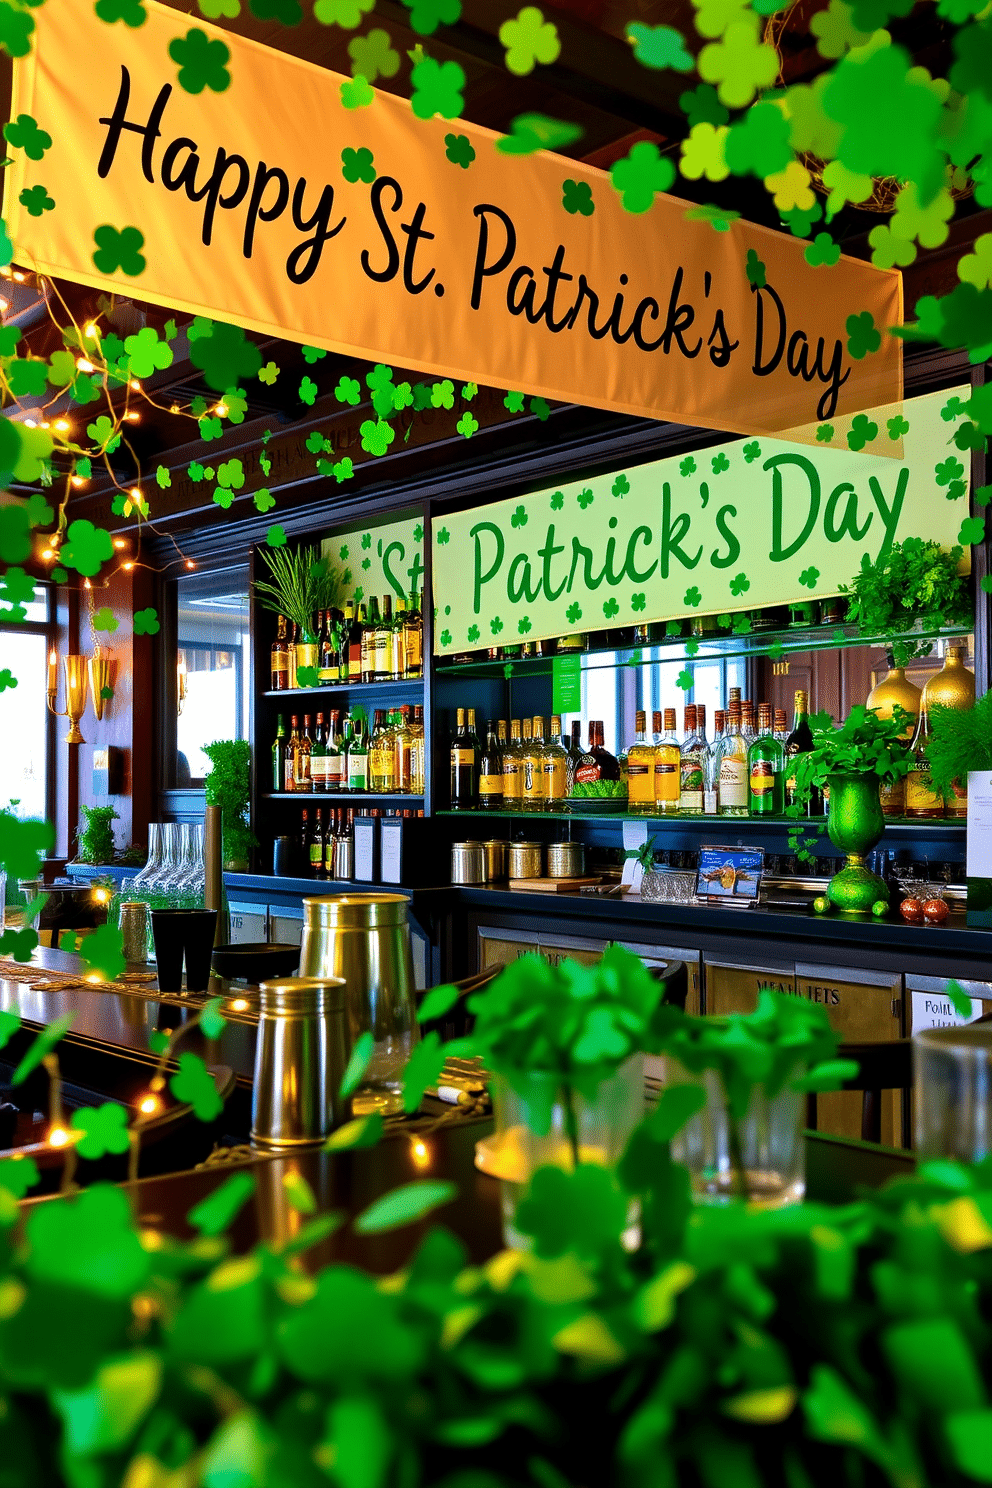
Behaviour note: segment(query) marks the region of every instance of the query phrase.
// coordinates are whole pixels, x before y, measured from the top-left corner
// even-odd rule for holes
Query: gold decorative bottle
[[[923,703],[927,710],[937,705],[966,711],[974,705],[976,692],[975,676],[964,664],[967,653],[967,644],[963,639],[946,642],[944,666],[941,671],[927,681],[923,690]],[[963,819],[967,817],[967,779],[953,782],[953,799],[947,803],[947,815]]]
[[[896,706],[900,706],[913,718],[901,737],[908,739],[912,738],[920,714],[921,692],[906,676],[904,668],[896,666],[893,654],[889,652],[886,658],[888,669],[887,675],[878,682],[868,696],[867,707],[876,712],[882,720],[890,718]],[[906,778],[901,778],[895,782],[882,784],[880,788],[880,801],[883,813],[886,817],[902,817],[906,812]]]

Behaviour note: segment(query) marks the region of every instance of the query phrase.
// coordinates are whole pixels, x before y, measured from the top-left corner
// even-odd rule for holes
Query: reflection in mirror
[[[241,567],[182,577],[177,582],[177,746],[175,786],[199,786],[211,767],[202,747],[216,740],[240,739],[248,736],[250,642],[247,567]]]

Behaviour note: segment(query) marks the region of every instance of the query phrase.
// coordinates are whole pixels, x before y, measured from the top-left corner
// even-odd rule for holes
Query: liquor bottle
[[[631,814],[653,816],[655,803],[654,786],[655,747],[647,740],[646,727],[646,714],[642,709],[635,712],[635,739],[627,754],[628,810]]]
[[[296,792],[296,753],[299,747],[300,738],[299,733],[299,721],[297,715],[291,715],[291,732],[286,747],[284,758],[284,776],[283,789],[288,792]]]
[[[276,733],[272,748],[272,791],[281,792],[285,787],[286,757],[288,742],[284,715],[278,715]]]
[[[741,705],[741,732],[749,748],[757,736],[757,732],[755,727],[754,706],[750,700],[744,699]]]
[[[720,815],[748,816],[747,742],[741,732],[741,704],[737,699],[729,702],[727,729],[721,745],[719,769],[719,794],[718,811]]]
[[[503,761],[497,738],[496,727],[493,721],[489,720],[486,727],[486,737],[480,758],[479,771],[479,804],[481,809],[489,811],[501,810],[503,803]]]
[[[589,646],[589,638],[588,633],[574,632],[557,638],[557,654],[567,654],[587,651]]]
[[[388,679],[390,675],[392,636],[392,600],[390,594],[383,596],[381,618],[375,629],[373,638],[374,658],[374,676],[377,681]]]
[[[678,813],[681,789],[681,752],[676,733],[676,709],[666,707],[663,711],[664,729],[661,739],[654,752],[654,776],[655,814],[660,815],[673,815]]]
[[[808,719],[808,705],[806,690],[796,690],[795,695],[795,710],[793,728],[786,741],[785,807],[797,804],[795,768],[792,764],[797,755],[811,751],[815,747]],[[813,789],[810,794],[807,815],[819,815],[820,803],[819,792]]]
[[[714,740],[707,750],[706,774],[704,789],[704,815],[718,815],[719,797],[719,779],[720,761],[726,717],[724,710],[714,710]],[[697,704],[697,722],[699,709]]]
[[[568,791],[568,755],[561,742],[561,715],[553,715],[551,719],[550,735],[544,746],[542,753],[542,771],[544,778],[544,792],[547,810],[559,810]]]
[[[316,721],[310,755],[310,765],[311,787],[314,792],[325,792],[330,788],[327,783],[327,737],[324,726],[324,716],[322,712],[317,712]]]
[[[567,768],[566,795],[570,795],[574,785],[577,767],[583,757],[583,752],[581,744],[581,720],[573,720],[570,730],[570,737],[567,749],[568,763]]]
[[[522,776],[521,809],[526,812],[542,812],[546,807],[545,784],[542,767],[544,740],[544,719],[540,714],[532,718],[529,740],[525,724],[522,758]]]
[[[425,754],[425,735],[422,705],[415,705],[413,712],[413,719],[410,724],[411,738],[410,790],[413,795],[423,795],[425,790],[426,759]]]
[[[916,729],[911,747],[913,755],[912,767],[906,777],[905,802],[905,815],[914,819],[926,819],[941,818],[945,816],[945,803],[942,795],[933,790],[927,746],[930,736],[927,696],[924,688]]]
[[[353,721],[352,737],[349,743],[347,757],[347,787],[349,792],[365,792],[369,790],[368,771],[368,745],[365,721],[361,716]]]
[[[369,601],[367,621],[363,627],[361,643],[361,682],[373,682],[376,678],[376,662],[375,637],[380,624],[378,602],[374,594]]]
[[[390,794],[395,791],[395,757],[394,742],[391,728],[387,725],[384,710],[375,710],[368,756],[369,788],[373,793]]]
[[[310,876],[316,879],[324,878],[325,840],[321,808],[317,807],[315,814],[315,819],[313,831],[310,841],[309,850]]]
[[[406,640],[406,599],[401,595],[396,601],[396,613],[392,623],[390,642],[389,674],[394,679],[404,679],[407,675]]]
[[[773,717],[773,733],[775,738],[784,747],[786,743],[788,735],[787,726],[787,716],[784,709],[775,709]]]
[[[456,733],[450,748],[450,797],[452,810],[470,810],[475,808],[478,802],[478,756],[468,732],[465,709],[459,707],[456,711]]]
[[[749,796],[749,811],[752,816],[781,815],[784,808],[785,749],[772,732],[772,710],[769,704],[761,704],[759,708],[758,735],[748,750]]]
[[[299,870],[302,876],[308,872],[310,863],[310,840],[309,813],[307,808],[303,808],[301,815],[301,825],[299,843]]]
[[[696,705],[686,704],[684,711],[684,739],[681,747],[680,766],[680,790],[679,808],[682,813],[702,814],[704,802],[706,755],[705,739],[701,740],[698,729],[698,710]]]
[[[277,618],[277,635],[271,646],[271,671],[270,686],[272,690],[287,690],[289,686],[289,645],[287,633],[287,620],[280,614]]]
[[[336,628],[332,620],[332,611],[326,609],[323,613],[319,655],[318,676],[320,683],[337,683],[340,679],[340,662],[337,639]]]
[[[355,607],[353,601],[348,601],[346,606],[347,638],[347,681],[354,683],[362,681],[362,637],[365,624],[365,611],[363,606]]]
[[[288,686],[290,690],[296,689],[298,685],[296,671],[296,645],[298,637],[298,628],[294,621],[288,628]]]
[[[395,764],[395,788],[398,793],[409,795],[413,789],[412,782],[414,737],[409,724],[409,706],[404,706],[396,712],[393,733]]]
[[[329,809],[327,827],[324,837],[323,858],[323,876],[325,880],[332,880],[335,874],[334,861],[337,836],[337,812]]]
[[[310,733],[311,721],[311,715],[304,715],[303,731],[296,746],[294,762],[295,789],[300,792],[312,792],[310,761],[312,746],[312,737]]]
[[[325,741],[324,789],[329,792],[340,792],[344,787],[343,776],[345,761],[342,751],[341,728],[341,710],[331,710],[329,727]]]
[[[616,758],[604,748],[604,728],[602,720],[589,720],[589,745],[576,769],[575,780],[585,782],[599,780],[620,781],[620,767]]]
[[[510,724],[510,743],[503,751],[502,765],[503,771],[503,806],[505,810],[521,810],[523,772],[522,771],[522,754],[521,723],[519,719],[511,719]]]
[[[482,748],[482,743],[476,728],[476,715],[474,707],[467,709],[467,736],[474,749],[477,768],[480,759]]]
[[[406,677],[411,678],[421,678],[423,674],[423,622],[421,606],[416,593],[411,593],[410,599],[405,618],[406,630],[405,644],[406,648]]]

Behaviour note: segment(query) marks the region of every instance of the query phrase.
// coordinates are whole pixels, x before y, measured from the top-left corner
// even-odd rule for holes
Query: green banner
[[[552,657],[552,711],[556,714],[570,713],[581,710],[581,657],[579,653]]]
[[[433,519],[435,650],[437,654],[699,614],[732,612],[836,595],[860,568],[863,554],[873,561],[895,541],[918,535],[953,547],[968,511],[968,456],[953,445],[953,432],[971,388],[964,386],[819,426],[816,444],[795,444],[764,437],[730,443]]]
[[[411,518],[386,525],[355,527],[323,539],[320,552],[341,577],[345,597],[353,597],[359,603],[374,594],[380,599],[386,594],[408,597],[423,588],[424,529],[420,519]]]

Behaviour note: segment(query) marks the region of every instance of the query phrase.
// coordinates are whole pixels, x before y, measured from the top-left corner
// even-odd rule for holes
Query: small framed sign
[[[764,854],[762,850],[715,846],[705,846],[701,849],[696,887],[697,898],[744,908],[753,907],[757,902],[762,874]]]

